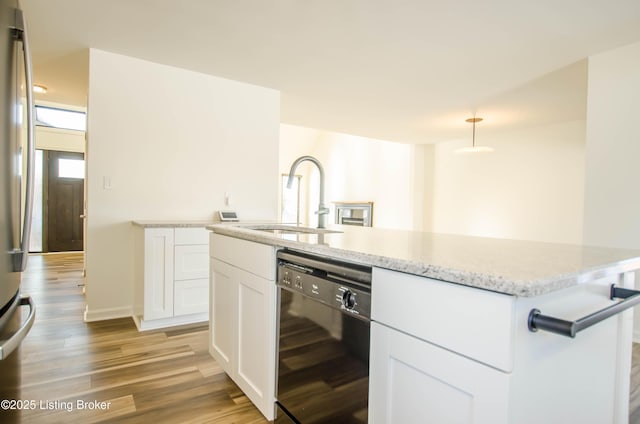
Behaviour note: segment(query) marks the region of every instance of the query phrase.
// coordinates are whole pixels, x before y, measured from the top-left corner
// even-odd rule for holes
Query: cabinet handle
[[[612,284],[610,287],[610,299],[625,299],[615,304],[573,321],[568,321],[546,315],[542,315],[540,310],[534,308],[530,312],[528,319],[528,327],[530,331],[535,332],[538,330],[542,330],[573,338],[579,332],[608,318],[640,303],[640,291],[616,287]]]
[[[17,331],[0,345],[0,361],[6,359],[20,344],[30,330],[35,320],[36,307],[31,297],[22,297],[17,299],[17,306],[29,306],[29,315],[18,331]],[[16,310],[14,313],[18,313]]]
[[[34,133],[35,129],[33,87],[33,76],[30,49],[27,36],[26,22],[21,9],[15,9],[15,27],[12,28],[13,32],[14,40],[22,43],[22,47],[24,63],[25,80],[27,135],[27,158],[24,213],[22,221],[22,226],[20,244],[20,248],[12,250],[13,260],[13,272],[20,272],[26,269],[29,247],[34,191],[35,155],[35,144]]]

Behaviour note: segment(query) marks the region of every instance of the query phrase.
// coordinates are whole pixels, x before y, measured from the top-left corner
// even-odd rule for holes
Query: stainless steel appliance
[[[367,423],[369,359],[371,268],[288,250],[278,251],[278,361],[276,399],[276,423]]]
[[[0,0],[0,132],[0,143],[2,150],[0,157],[0,193],[2,200],[0,211],[0,233],[1,253],[4,257],[0,262],[0,399],[19,399],[19,345],[29,331],[35,319],[35,307],[31,299],[20,297],[21,272],[25,270],[27,261],[33,192],[34,150],[33,127],[33,103],[31,65],[25,20],[17,0]],[[0,410],[0,422],[10,422],[13,418],[10,411]],[[26,115],[27,137],[23,143],[23,115]],[[21,306],[29,306],[29,312],[24,319]],[[26,156],[26,172],[23,172],[23,149]]]
[[[373,202],[335,202],[335,224],[371,227],[372,226]]]

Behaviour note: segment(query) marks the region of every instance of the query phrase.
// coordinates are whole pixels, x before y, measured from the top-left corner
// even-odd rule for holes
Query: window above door
[[[35,106],[36,120],[36,124],[42,126],[80,131],[86,131],[86,113],[82,112],[37,105]]]

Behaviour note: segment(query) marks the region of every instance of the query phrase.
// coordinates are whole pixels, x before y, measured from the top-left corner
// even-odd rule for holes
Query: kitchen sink
[[[320,234],[337,233],[341,233],[341,231],[301,226],[282,224],[263,224],[259,225],[254,225],[246,228],[258,231],[267,232],[274,234]]]

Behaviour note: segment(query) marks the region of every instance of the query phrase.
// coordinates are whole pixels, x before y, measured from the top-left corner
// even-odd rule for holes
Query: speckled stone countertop
[[[591,279],[610,276],[640,268],[640,251],[609,248],[444,234],[347,226],[332,226],[329,230],[338,231],[321,234],[259,231],[268,225],[232,223],[209,225],[208,229],[217,233],[260,243],[289,248],[346,261],[399,271],[512,295],[527,297],[535,296],[572,286]]]
[[[213,224],[213,221],[198,221],[176,220],[172,221],[168,220],[136,220],[132,221],[133,225],[145,228],[177,228],[200,227],[205,227]]]

